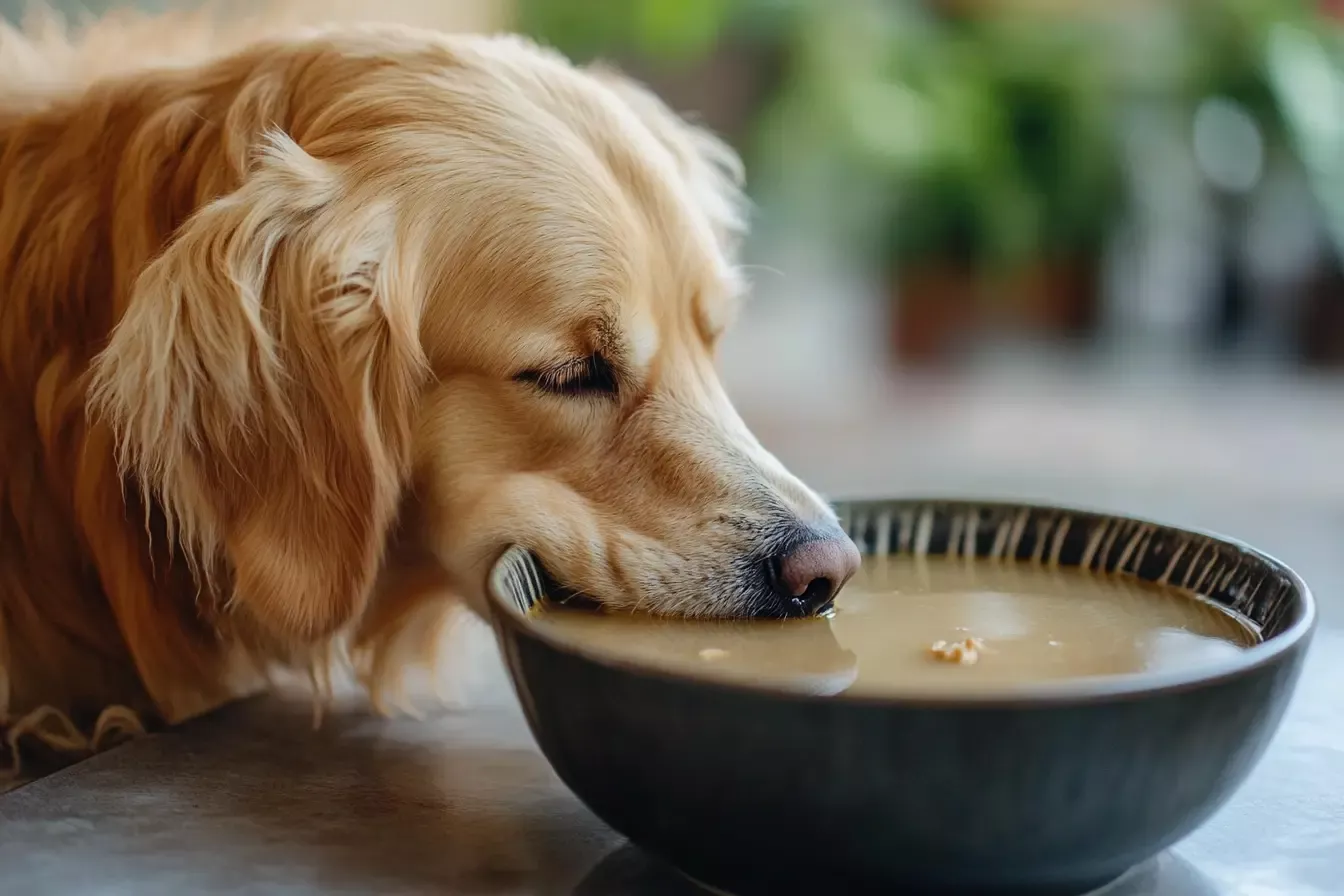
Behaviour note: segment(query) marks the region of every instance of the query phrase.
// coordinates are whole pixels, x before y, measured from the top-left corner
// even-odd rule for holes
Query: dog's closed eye
[[[526,370],[514,376],[515,380],[531,384],[543,391],[557,396],[574,397],[617,396],[618,384],[616,374],[609,362],[601,354],[595,353],[586,357],[572,360],[550,368]]]

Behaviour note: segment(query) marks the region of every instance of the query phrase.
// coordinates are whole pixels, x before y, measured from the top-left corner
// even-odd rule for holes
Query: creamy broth
[[[598,654],[639,664],[727,679],[772,683],[816,694],[1005,689],[1045,681],[1168,671],[1216,662],[1258,642],[1258,635],[1251,626],[1210,602],[1182,591],[1130,579],[1027,564],[903,557],[865,558],[863,567],[838,596],[833,616],[806,620],[693,621],[553,608],[535,612],[534,623],[564,640]]]

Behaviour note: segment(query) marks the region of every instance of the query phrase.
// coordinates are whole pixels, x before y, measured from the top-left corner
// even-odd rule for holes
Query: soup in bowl
[[[1192,830],[1231,794],[1258,760],[1288,701],[1315,616],[1307,587],[1280,563],[1234,541],[1130,519],[1047,507],[931,501],[842,504],[841,519],[864,554],[864,566],[835,600],[833,614],[815,619],[696,622],[568,608],[548,596],[543,572],[523,548],[506,553],[491,576],[492,612],[500,644],[532,731],[561,778],[607,823],[697,879],[734,893],[884,892],[1081,893],[1103,884]]]
[[[607,613],[540,602],[531,609],[533,624],[557,639],[617,661],[635,662],[671,672],[819,694],[847,693],[881,698],[933,693],[1000,692],[1039,683],[1083,678],[1147,674],[1191,668],[1232,658],[1261,641],[1257,625],[1185,589],[1149,583],[1126,576],[1099,576],[1082,570],[1012,562],[988,564],[922,555],[869,556],[845,589],[841,601],[820,618],[767,621],[686,620],[632,613]]]

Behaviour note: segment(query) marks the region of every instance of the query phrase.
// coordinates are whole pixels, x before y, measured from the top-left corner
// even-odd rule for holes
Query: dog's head
[[[677,118],[649,93],[614,74],[581,70],[517,40],[459,41],[381,31],[352,46],[327,38],[289,83],[268,79],[265,90],[284,90],[288,124],[256,148],[237,188],[195,211],[138,280],[124,315],[94,370],[93,406],[117,431],[124,464],[171,520],[177,537],[206,567],[215,561],[228,575],[236,605],[278,636],[313,639],[339,629],[362,613],[391,538],[415,542],[432,555],[467,599],[480,599],[488,567],[508,543],[531,547],[558,584],[608,606],[689,615],[804,615],[827,603],[859,561],[826,505],[759,445],[736,414],[714,372],[714,351],[742,291],[733,257],[740,229],[737,160],[723,144]]]

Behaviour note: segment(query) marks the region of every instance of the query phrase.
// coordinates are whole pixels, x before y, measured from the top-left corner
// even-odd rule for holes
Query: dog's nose
[[[858,549],[848,537],[841,535],[837,537],[826,537],[803,542],[769,561],[769,570],[772,589],[781,600],[785,616],[810,616],[827,606],[841,588],[859,568],[861,559]]]

